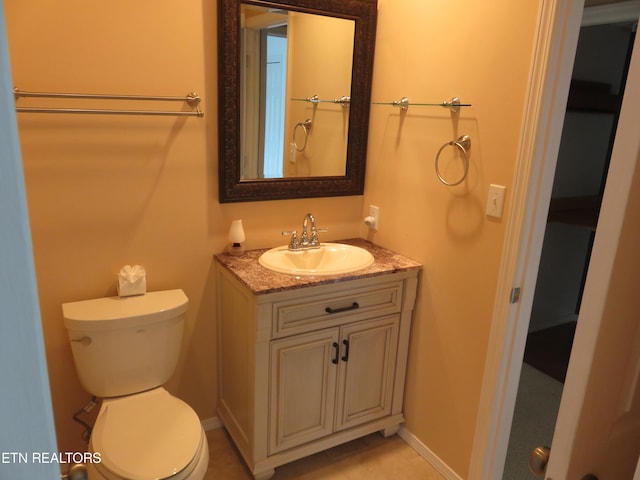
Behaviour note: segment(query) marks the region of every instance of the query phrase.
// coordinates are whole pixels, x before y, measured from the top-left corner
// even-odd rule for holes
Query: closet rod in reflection
[[[194,92],[182,97],[169,96],[114,95],[108,94],[53,93],[43,92],[29,92],[14,88],[14,95],[17,101],[20,97],[54,98],[77,99],[89,99],[159,101],[177,101],[186,102],[190,107],[195,107],[196,111],[167,111],[145,110],[100,109],[72,108],[51,108],[29,107],[17,107],[16,112],[43,113],[101,114],[142,115],[151,115],[192,116],[203,117],[204,113],[199,109],[200,97]]]

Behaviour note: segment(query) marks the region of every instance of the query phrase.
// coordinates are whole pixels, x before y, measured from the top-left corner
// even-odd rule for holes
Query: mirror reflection
[[[218,171],[219,199],[220,203],[354,195],[362,195],[364,188],[373,63],[378,0],[218,0],[218,136],[219,154]],[[266,82],[260,79],[260,59],[254,68],[259,74],[252,76],[259,86],[250,89],[244,83],[249,77],[244,67],[246,61],[242,48],[249,17],[253,17],[244,6],[266,7],[269,14],[287,13],[276,21],[268,20],[264,26],[258,20],[252,30],[272,29],[271,40],[282,41],[286,25],[286,56],[284,47],[280,46],[280,62],[287,62],[276,69],[278,75],[286,75],[276,96],[280,101],[270,106],[270,116],[284,118],[282,127],[273,136],[265,119],[267,101],[271,102],[272,92],[259,96]],[[281,151],[265,167],[264,144],[264,137],[280,139],[270,149]],[[318,23],[343,19],[328,26],[314,28]],[[247,108],[252,108],[251,121],[245,125],[240,119],[248,119]],[[334,99],[343,97],[347,106],[332,103]],[[312,25],[303,29],[298,23],[306,21]],[[349,39],[337,46],[336,40],[341,37]],[[265,57],[262,73],[266,76],[267,62]],[[307,102],[313,95],[318,95],[318,101]],[[303,84],[305,78],[313,79],[313,84]],[[296,64],[301,56],[306,63]],[[338,34],[343,26],[347,33]]]
[[[241,130],[240,134],[241,182],[259,179],[331,176],[345,176],[346,168],[355,26],[355,21],[342,18],[243,4],[240,9],[241,37]]]

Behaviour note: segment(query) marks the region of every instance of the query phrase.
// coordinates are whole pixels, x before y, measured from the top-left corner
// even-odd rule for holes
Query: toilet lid
[[[190,406],[170,394],[162,388],[131,396],[106,400],[93,430],[91,440],[93,452],[100,453],[102,466],[123,478],[132,478],[142,480],[167,478],[179,472],[187,466],[197,453],[201,440],[202,428],[197,415]]]

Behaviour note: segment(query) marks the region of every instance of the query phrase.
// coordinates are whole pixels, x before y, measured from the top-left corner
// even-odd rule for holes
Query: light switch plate
[[[489,190],[486,208],[486,215],[497,218],[502,218],[506,190],[506,186],[491,184]]]

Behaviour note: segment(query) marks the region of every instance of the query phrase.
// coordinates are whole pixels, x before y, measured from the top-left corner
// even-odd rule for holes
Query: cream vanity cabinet
[[[411,319],[420,264],[367,243],[377,260],[372,266],[354,273],[332,277],[299,278],[271,272],[258,265],[259,251],[246,253],[243,258],[216,254],[216,272],[218,319],[218,410],[219,416],[255,477],[259,479],[271,478],[275,467],[376,431],[389,435],[395,433],[403,420],[402,405]]]

